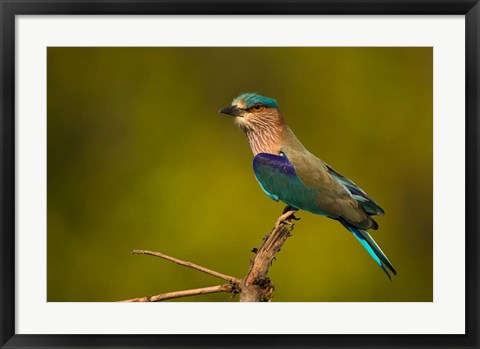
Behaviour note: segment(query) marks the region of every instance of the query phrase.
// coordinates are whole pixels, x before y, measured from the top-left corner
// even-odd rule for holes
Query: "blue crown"
[[[244,93],[233,99],[233,105],[241,100],[243,100],[244,103],[247,109],[251,107],[256,104],[262,104],[266,106],[268,108],[278,108],[278,106],[277,101],[271,98],[266,97],[259,95],[255,93]]]

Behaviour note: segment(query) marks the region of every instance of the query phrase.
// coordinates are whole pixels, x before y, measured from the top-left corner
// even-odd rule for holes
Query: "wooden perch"
[[[159,257],[168,260],[177,264],[191,268],[228,281],[230,283],[209,287],[178,291],[171,292],[126,300],[122,302],[155,302],[169,299],[220,292],[227,292],[233,295],[240,294],[240,302],[251,302],[270,301],[274,287],[267,275],[269,269],[275,257],[285,242],[294,226],[291,220],[296,219],[294,213],[297,211],[289,210],[279,217],[270,233],[265,236],[262,244],[258,249],[254,249],[255,256],[250,263],[250,267],[246,276],[242,279],[237,278],[217,272],[199,265],[172,257],[159,252],[155,252],[143,250],[134,250],[132,254],[144,254]]]
[[[290,236],[290,232],[293,228],[291,221],[294,217],[295,211],[288,211],[278,218],[274,227],[270,233],[266,235],[261,246],[256,252],[255,258],[251,261],[250,268],[240,287],[240,302],[249,302],[270,301],[272,293],[274,289],[273,285],[267,276],[268,270],[272,263],[277,252],[279,252],[286,240]]]

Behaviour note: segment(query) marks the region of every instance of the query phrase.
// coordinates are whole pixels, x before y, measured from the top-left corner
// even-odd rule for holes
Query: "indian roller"
[[[276,201],[280,200],[288,205],[284,212],[291,210],[295,211],[300,209],[336,220],[352,233],[391,280],[388,269],[396,275],[396,271],[392,264],[378,245],[367,231],[369,229],[378,229],[378,223],[371,217],[385,214],[382,208],[351,180],[342,175],[316,156],[309,152],[290,129],[280,111],[276,100],[253,93],[244,93],[233,99],[232,104],[220,110],[221,113],[233,116],[236,124],[245,132],[254,155],[253,162],[253,168],[256,179],[267,196]]]

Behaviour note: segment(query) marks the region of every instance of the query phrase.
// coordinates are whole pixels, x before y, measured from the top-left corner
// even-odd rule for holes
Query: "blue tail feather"
[[[383,252],[378,245],[366,230],[359,229],[350,225],[346,222],[340,220],[341,223],[355,236],[370,255],[386,274],[391,281],[391,277],[385,266],[395,275],[397,274],[396,270]]]

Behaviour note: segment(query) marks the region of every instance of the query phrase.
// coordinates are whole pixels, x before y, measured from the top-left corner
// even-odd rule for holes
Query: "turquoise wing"
[[[317,194],[315,190],[304,185],[298,177],[294,167],[285,155],[277,155],[266,153],[258,153],[253,160],[253,167],[256,178],[264,192],[271,198],[276,201],[280,200],[289,205],[296,208],[305,210],[316,214],[325,215],[318,207],[316,199]]]

